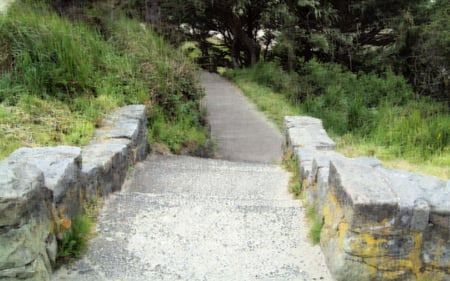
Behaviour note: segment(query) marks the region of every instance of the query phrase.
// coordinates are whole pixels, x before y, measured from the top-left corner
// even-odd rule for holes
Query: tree
[[[409,80],[414,87],[418,95],[427,95],[450,104],[450,2],[443,0],[439,0],[419,6],[413,13],[406,13],[403,18],[403,22],[399,31],[398,50],[395,57],[396,66]]]
[[[171,1],[161,1],[163,21],[167,24],[177,27],[178,30],[183,31],[188,38],[198,41],[203,53],[208,53],[207,50],[211,48],[211,42],[207,40],[215,34],[222,39],[223,43],[229,50],[233,67],[240,67],[253,65],[260,60],[261,47],[257,39],[258,31],[262,29],[262,16],[276,1],[236,0],[224,0],[220,1],[208,0],[193,0],[183,1],[179,0]]]

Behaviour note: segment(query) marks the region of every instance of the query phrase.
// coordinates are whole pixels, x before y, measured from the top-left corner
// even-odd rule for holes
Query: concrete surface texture
[[[182,156],[152,156],[142,163],[138,163],[121,191],[113,194],[106,200],[97,225],[97,233],[90,243],[87,254],[79,261],[56,272],[53,276],[53,280],[226,280],[305,280],[332,280],[319,246],[312,246],[307,234],[308,228],[303,208],[298,200],[294,200],[287,190],[290,174],[272,162],[281,159],[281,134],[228,82],[213,74],[204,73],[203,80],[207,95],[205,100],[208,110],[212,132],[217,139],[219,152],[222,159],[205,159]]]
[[[304,209],[300,207],[300,202],[292,199],[286,188],[290,175],[281,168],[272,164],[238,163],[221,160],[174,156],[153,156],[147,161],[137,164],[136,169],[121,192],[113,194],[106,202],[97,227],[98,234],[91,242],[87,255],[71,267],[60,270],[53,276],[53,280],[305,280],[332,280],[325,265],[325,261],[318,246],[312,246],[307,236],[307,227],[305,223]]]
[[[247,99],[236,86],[216,74],[202,72],[202,83],[205,87],[206,95],[204,102],[208,112],[208,119],[210,123],[212,135],[216,141],[218,146],[217,153],[218,158],[235,161],[243,161],[271,163],[280,160],[282,154],[281,145],[283,139],[279,130],[260,112],[256,110],[254,105],[249,103]]]

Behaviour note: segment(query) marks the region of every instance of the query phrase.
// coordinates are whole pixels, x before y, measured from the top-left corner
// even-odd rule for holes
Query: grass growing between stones
[[[287,151],[283,156],[282,163],[283,167],[292,174],[289,182],[288,190],[297,198],[301,198],[303,190],[299,172],[298,162],[294,155],[291,151]],[[303,205],[307,206],[307,210],[306,215],[308,219],[310,224],[310,228],[308,233],[312,243],[315,245],[320,242],[320,235],[323,224],[323,221],[316,216],[315,210],[313,206],[308,206],[304,199]]]
[[[303,75],[287,74],[273,64],[266,65],[262,64],[250,69],[228,70],[224,75],[234,81],[253,102],[282,130],[284,115],[308,115],[321,118],[328,133],[337,142],[337,151],[349,157],[364,156],[373,156],[382,159],[384,166],[433,175],[446,180],[450,179],[450,115],[444,105],[428,100],[415,101],[412,91],[402,78],[390,73],[379,76],[372,74],[353,74],[340,68],[326,65],[313,61],[304,65]]]
[[[193,151],[204,143],[208,135],[200,102],[203,92],[198,81],[194,64],[181,51],[173,48],[147,26],[121,16],[119,10],[113,21],[109,16],[109,12],[95,6],[76,12],[77,16],[61,16],[47,6],[31,1],[17,1],[9,8],[8,13],[0,16],[0,160],[19,147],[51,146],[64,144],[80,146],[88,143],[95,129],[107,113],[116,108],[128,104],[145,104],[150,112],[159,111],[163,118],[165,135],[150,135],[151,142],[160,142],[176,153]],[[149,118],[149,128],[152,128],[154,119]]]
[[[64,237],[62,241],[58,244],[58,251],[57,258],[59,262],[63,261],[65,263],[73,259],[80,258],[85,252],[87,248],[87,241],[89,240],[94,222],[90,217],[85,214],[78,216],[71,222],[71,228],[64,233]]]
[[[318,218],[317,215],[313,206],[308,206],[307,209],[307,215],[310,222],[309,236],[311,240],[314,245],[318,244],[320,242],[320,238],[321,232],[323,225],[323,220]]]
[[[64,237],[58,241],[57,264],[58,265],[69,263],[74,260],[79,258],[86,252],[88,240],[94,236],[93,230],[100,210],[103,202],[100,196],[96,196],[90,198],[86,203],[85,201],[83,212],[71,221],[64,220],[66,225],[60,226],[61,235]]]
[[[291,151],[287,151],[283,156],[282,163],[283,167],[288,171],[290,172],[292,176],[291,177],[289,181],[289,185],[288,188],[289,192],[290,192],[295,195],[296,198],[299,198],[302,193],[302,185],[299,174],[298,162]]]

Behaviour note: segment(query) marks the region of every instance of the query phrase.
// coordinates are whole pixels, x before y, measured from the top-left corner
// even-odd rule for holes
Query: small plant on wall
[[[298,161],[297,160],[293,154],[292,151],[288,150],[284,155],[282,160],[284,168],[290,172],[292,173],[292,175],[289,182],[289,188],[288,186],[289,191],[295,195],[295,197],[299,197],[301,195],[302,191],[302,184],[299,177],[298,165]]]

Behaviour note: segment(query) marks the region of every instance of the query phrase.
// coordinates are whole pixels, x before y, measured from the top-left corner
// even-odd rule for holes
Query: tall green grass
[[[43,4],[17,1],[9,10],[6,15],[0,15],[0,100],[2,112],[0,116],[0,158],[5,157],[19,146],[36,146],[61,144],[82,145],[88,142],[95,127],[99,125],[104,114],[119,106],[130,104],[143,103],[148,106],[149,112],[153,112],[153,107],[160,109],[168,136],[161,138],[157,136],[150,136],[150,140],[164,142],[176,152],[183,151],[177,146],[186,147],[200,146],[207,136],[204,121],[204,114],[199,106],[203,92],[198,82],[194,64],[179,50],[175,50],[148,27],[137,22],[118,15],[113,22],[110,17],[103,17],[101,11],[86,11],[84,17],[75,21],[60,16]],[[170,134],[179,141],[176,147],[167,142],[173,139]],[[82,20],[89,22],[89,17],[96,18],[87,25]],[[98,21],[102,28],[91,24]],[[184,126],[178,126],[179,119],[183,121]],[[150,117],[149,127],[153,125]]]
[[[303,64],[297,73],[286,74],[276,63],[262,63],[251,69],[230,70],[224,74],[240,85],[244,92],[258,104],[270,104],[269,98],[281,104],[275,107],[262,106],[271,113],[267,114],[280,126],[283,115],[309,115],[322,119],[326,129],[338,143],[338,149],[350,156],[363,155],[375,156],[392,162],[396,162],[395,166],[411,166],[403,164],[405,160],[419,167],[413,168],[417,171],[431,173],[444,178],[450,178],[450,117],[448,105],[424,99],[417,100],[410,86],[406,83],[404,78],[389,71],[381,74],[367,73],[354,74],[335,64],[326,64],[312,60]]]

